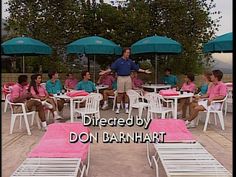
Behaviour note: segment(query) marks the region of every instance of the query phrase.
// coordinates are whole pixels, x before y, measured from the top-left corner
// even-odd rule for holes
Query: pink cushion
[[[67,96],[72,97],[82,96],[86,96],[90,94],[89,93],[83,90],[79,90],[81,91],[73,91],[66,93]]]
[[[176,91],[171,89],[166,89],[168,90],[160,90],[159,93],[160,95],[165,96],[176,96],[180,94]]]
[[[166,132],[166,134],[164,137],[164,142],[195,142],[196,140],[192,135],[190,131],[187,128],[184,121],[183,120],[170,118],[171,119],[161,119],[155,118],[157,119],[153,119],[149,127],[149,130],[151,133],[156,132]]]
[[[70,143],[69,140],[69,136],[70,132],[75,132],[78,134],[82,132],[86,132],[88,133],[91,131],[81,123],[54,123],[50,125],[49,125],[47,130],[37,146],[33,148],[33,149],[28,155],[28,157],[33,157],[40,158],[38,157],[51,158],[81,158],[81,160],[85,160],[86,159],[89,147],[89,143],[83,143],[79,141],[75,143]]]
[[[226,83],[224,84],[228,87],[233,87],[233,83]]]

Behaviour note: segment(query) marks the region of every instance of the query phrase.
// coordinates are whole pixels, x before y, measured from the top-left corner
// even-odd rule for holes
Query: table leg
[[[74,122],[74,111],[73,108],[74,110],[73,100],[74,99],[70,99],[70,114],[71,122]]]
[[[174,100],[174,119],[177,119],[177,107],[178,101],[176,97]]]

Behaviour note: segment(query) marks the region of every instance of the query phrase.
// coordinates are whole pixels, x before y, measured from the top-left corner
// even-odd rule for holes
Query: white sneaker
[[[59,120],[64,119],[59,115],[58,115],[54,118],[57,120]]]
[[[119,114],[119,109],[117,109],[115,113],[118,114]]]
[[[191,123],[187,120],[186,119],[185,124],[188,128],[188,125]]]
[[[102,106],[102,110],[104,110],[108,108],[108,104],[105,104]]]
[[[129,109],[125,109],[125,113],[128,114],[129,113]]]
[[[185,121],[185,124],[187,122],[186,126],[187,128],[195,128],[196,126],[195,123],[193,121],[188,121],[189,120]],[[188,122],[187,121],[188,121]]]

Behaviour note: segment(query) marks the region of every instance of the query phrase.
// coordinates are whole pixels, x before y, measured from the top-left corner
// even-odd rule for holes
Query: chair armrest
[[[72,102],[77,103],[81,103],[85,101],[81,100],[79,100],[81,101],[77,100]]]
[[[75,100],[72,102],[77,103],[81,103],[85,101],[86,99],[86,97],[85,97],[81,100]]]
[[[163,101],[167,103],[172,103],[173,105],[173,100],[166,100],[166,99],[162,97],[162,101]]]
[[[11,103],[12,105],[17,106],[25,106],[25,103]]]
[[[169,103],[173,103],[173,100],[163,100],[164,102]]]
[[[214,103],[222,103],[226,100],[224,99],[222,100],[216,100],[211,102],[211,104]]]

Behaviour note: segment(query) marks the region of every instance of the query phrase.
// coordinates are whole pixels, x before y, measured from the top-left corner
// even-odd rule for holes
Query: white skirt
[[[208,106],[207,102],[208,104],[208,100],[199,100],[198,102],[198,106],[199,105],[203,106],[206,110],[213,111],[215,111],[220,110],[221,104],[222,103],[214,103]]]

